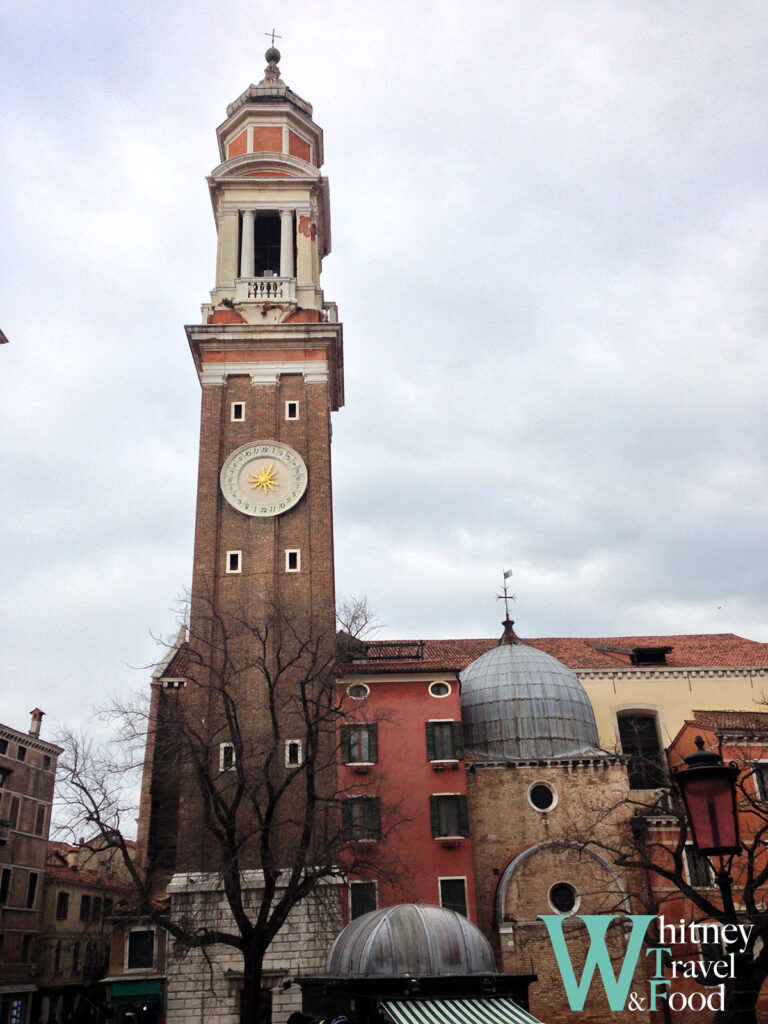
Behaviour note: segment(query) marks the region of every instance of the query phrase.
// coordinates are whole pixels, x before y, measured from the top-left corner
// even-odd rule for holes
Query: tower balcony
[[[235,302],[239,304],[247,302],[278,303],[296,303],[296,278],[290,277],[261,276],[263,277],[243,277],[235,280]]]

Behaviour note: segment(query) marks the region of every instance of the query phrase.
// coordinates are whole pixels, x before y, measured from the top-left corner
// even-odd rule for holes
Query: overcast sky
[[[499,633],[501,571],[513,568],[514,614],[521,636],[726,632],[768,641],[766,418],[768,303],[768,6],[764,1],[532,0],[457,2],[148,2],[8,0],[1,7],[0,326],[11,343],[0,348],[2,579],[0,607],[0,720],[25,729],[33,705],[48,711],[43,735],[88,719],[90,706],[110,693],[144,686],[159,652],[151,636],[174,632],[178,598],[190,583],[200,394],[182,325],[197,322],[214,281],[215,231],[205,177],[218,161],[215,132],[229,102],[264,74],[265,31],[277,27],[283,80],[311,103],[323,129],[332,203],[333,252],[324,262],[323,285],[345,325],[346,404],[334,421],[336,568],[339,593],[367,596],[392,637],[487,636]]]

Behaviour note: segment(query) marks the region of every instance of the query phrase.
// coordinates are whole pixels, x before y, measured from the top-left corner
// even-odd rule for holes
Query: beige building
[[[0,1021],[4,1024],[28,1024],[39,1007],[37,960],[42,929],[42,899],[56,767],[61,748],[39,738],[43,712],[36,708],[31,714],[30,730],[26,733],[0,724]]]
[[[42,995],[42,1018],[65,1021],[70,1013],[77,1013],[82,1021],[100,1020],[105,1002],[105,986],[97,984],[105,975],[109,956],[114,906],[126,898],[128,873],[117,850],[95,851],[86,844],[76,845],[59,842],[49,842],[43,902],[43,926],[37,952],[38,986]]]

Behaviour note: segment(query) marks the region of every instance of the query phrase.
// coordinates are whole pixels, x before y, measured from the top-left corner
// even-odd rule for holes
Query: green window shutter
[[[440,831],[439,816],[439,805],[438,798],[432,794],[430,797],[430,816],[432,836],[435,837],[439,836]]]
[[[380,838],[381,834],[381,815],[380,802],[378,798],[372,798],[370,802],[371,806],[370,810],[371,832],[371,838]]]
[[[466,795],[459,795],[457,798],[458,802],[459,822],[459,834],[462,836],[469,836],[467,799]]]
[[[377,724],[375,723],[368,726],[369,738],[369,758],[371,762],[377,762],[378,758]]]
[[[457,760],[461,760],[463,756],[463,747],[462,726],[461,722],[453,722],[452,725],[453,736],[454,756]]]
[[[426,722],[426,738],[427,760],[431,761],[435,760],[434,726],[432,722]]]
[[[352,810],[350,801],[344,801],[342,804],[342,826],[343,838],[348,841],[352,832]]]
[[[341,757],[342,763],[348,763],[350,760],[350,727],[347,725],[341,725]]]

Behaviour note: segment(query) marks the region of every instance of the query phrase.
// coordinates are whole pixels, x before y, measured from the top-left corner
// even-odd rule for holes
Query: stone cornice
[[[578,668],[573,670],[582,681],[629,681],[635,683],[645,680],[666,679],[742,678],[768,678],[768,667],[671,668],[661,666],[657,668],[631,667],[624,669],[605,668],[601,669],[588,669]]]

